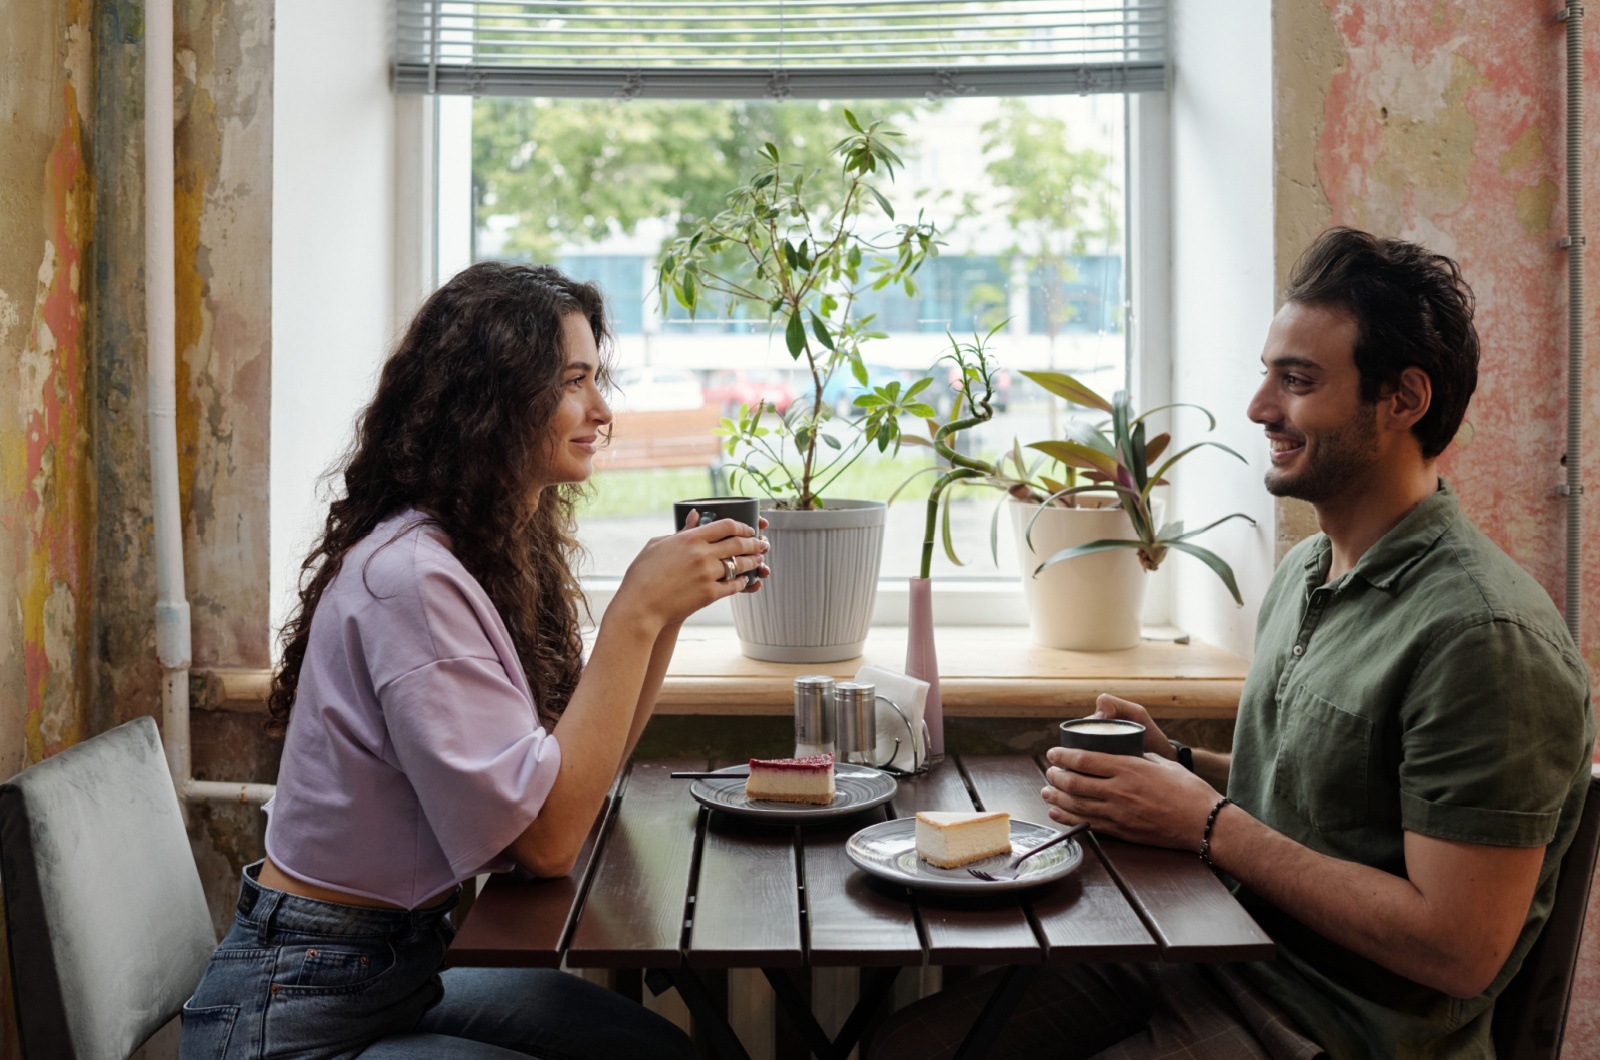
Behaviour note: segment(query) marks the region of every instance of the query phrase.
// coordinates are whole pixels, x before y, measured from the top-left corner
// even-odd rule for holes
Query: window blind
[[[1153,91],[1166,87],[1166,0],[649,0],[395,0],[394,88],[398,92],[486,95],[701,99],[894,98]]]

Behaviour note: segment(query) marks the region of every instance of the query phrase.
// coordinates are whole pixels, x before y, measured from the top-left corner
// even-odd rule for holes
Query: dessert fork
[[[973,877],[990,882],[1003,882],[1016,879],[1018,875],[1018,869],[1022,862],[1034,855],[1088,830],[1089,824],[1084,822],[1073,826],[1051,838],[1013,857],[1005,867],[992,872],[971,868],[967,870]]]

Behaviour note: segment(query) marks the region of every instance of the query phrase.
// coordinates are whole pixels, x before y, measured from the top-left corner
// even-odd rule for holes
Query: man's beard
[[[1264,478],[1266,489],[1274,496],[1295,498],[1316,504],[1337,497],[1362,481],[1375,461],[1377,449],[1376,403],[1361,402],[1353,418],[1335,431],[1303,439],[1302,470],[1292,474],[1269,468]]]

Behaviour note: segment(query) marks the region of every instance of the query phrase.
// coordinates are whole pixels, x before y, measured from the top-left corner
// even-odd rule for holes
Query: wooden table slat
[[[695,894],[691,900],[691,927],[685,957],[690,967],[801,967],[804,957],[800,925],[801,919],[795,828],[756,824],[722,813],[711,813],[704,834]]]
[[[568,948],[567,963],[574,967],[666,967],[678,965],[700,809],[689,793],[689,782],[669,778],[672,771],[703,768],[703,761],[640,762],[634,765],[597,863],[584,908]]]
[[[1276,953],[1272,941],[1228,891],[1220,879],[1195,856],[1097,836],[1104,860],[1163,948],[1163,959],[1173,962],[1225,962],[1273,959]]]
[[[1078,839],[1085,847],[1084,862],[1065,881],[1027,893],[1028,904],[1049,949],[1048,959],[1055,962],[1124,961],[1160,960],[1161,949],[1102,862],[1093,844]],[[1043,774],[1031,759],[1017,756],[964,756],[961,763],[984,809],[1008,812],[1011,818],[1056,828],[1039,793],[1044,784]]]
[[[914,900],[924,928],[930,962],[937,964],[1021,964],[1042,961],[1045,953],[1023,908],[1010,895],[993,899],[947,897],[924,891],[917,893]],[[941,811],[973,810],[971,797],[954,759],[948,758],[922,777],[902,779],[892,806],[897,817],[912,817],[918,810]]]
[[[494,873],[475,900],[446,955],[446,967],[559,967],[562,954],[561,945],[579,912],[580,900],[598,837],[607,826],[613,803],[609,799],[585,842],[572,872],[560,879],[540,880],[509,873]]]
[[[920,964],[924,955],[913,906],[906,890],[876,879],[861,871],[849,860],[845,847],[850,836],[860,828],[888,819],[883,808],[876,808],[837,826],[805,828],[801,835],[811,963],[816,966],[903,966]]]

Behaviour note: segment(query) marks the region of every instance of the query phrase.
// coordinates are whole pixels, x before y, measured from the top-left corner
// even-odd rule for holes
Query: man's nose
[[[1265,425],[1276,421],[1281,418],[1277,413],[1274,404],[1270,399],[1270,392],[1268,388],[1268,381],[1264,380],[1252,397],[1246,409],[1248,419],[1252,422]]]

